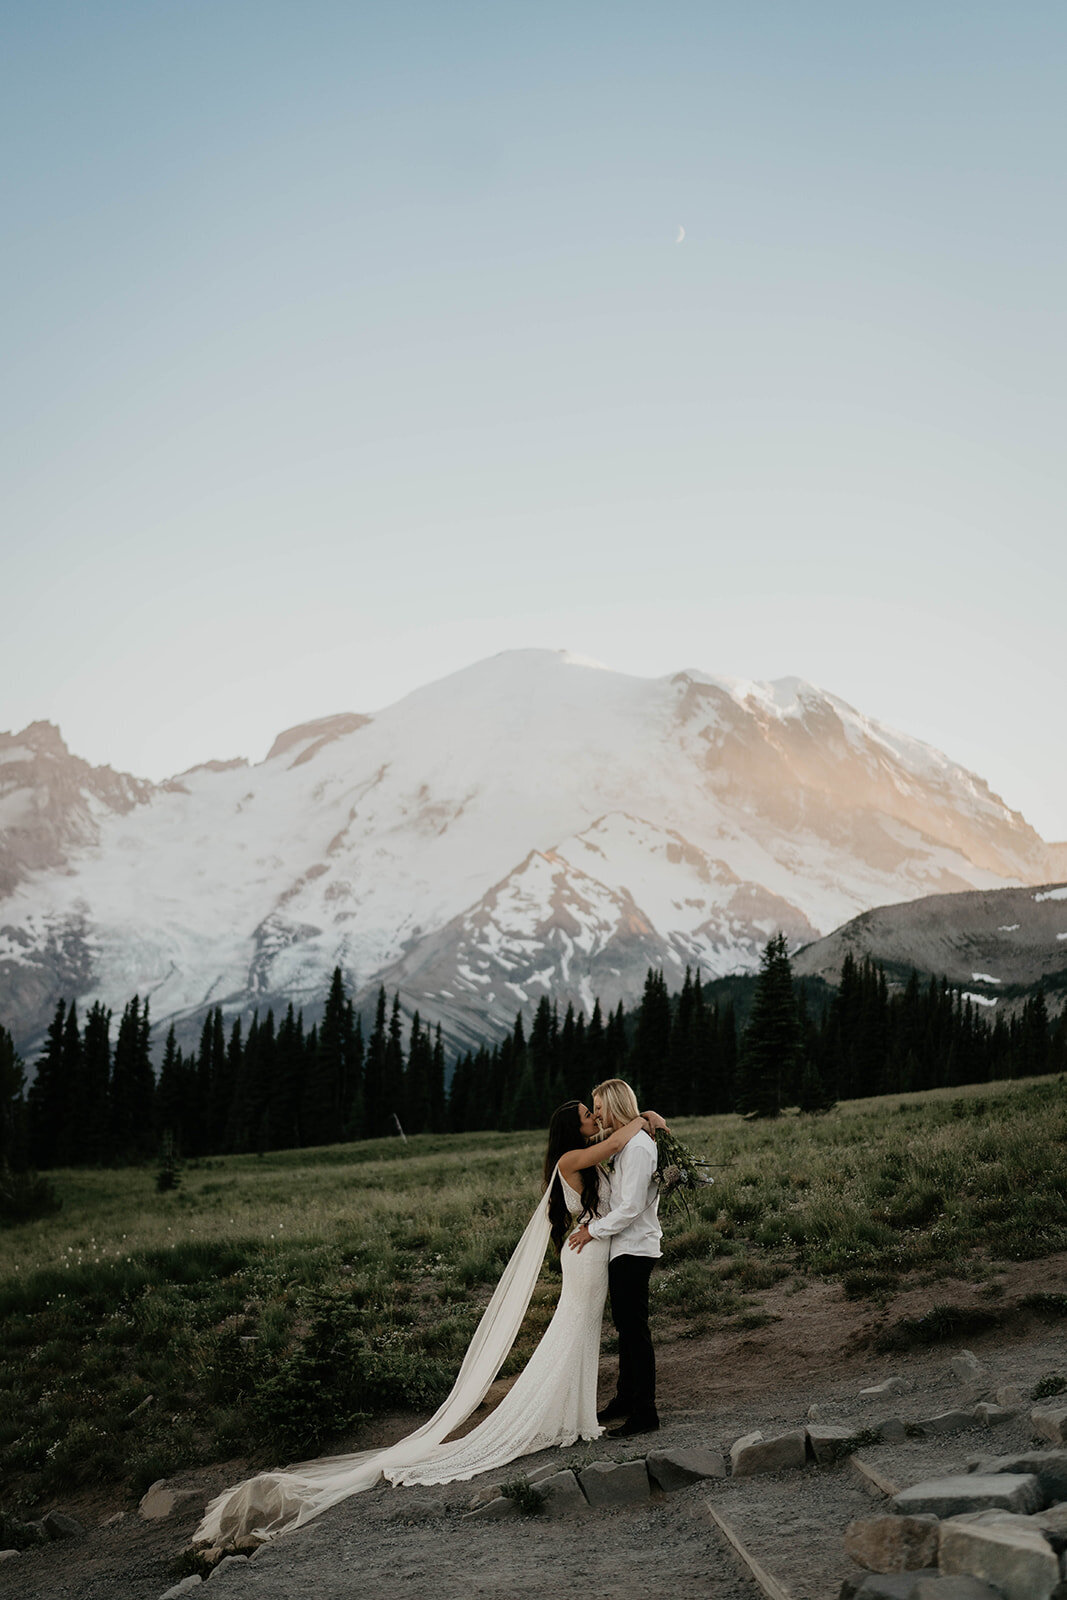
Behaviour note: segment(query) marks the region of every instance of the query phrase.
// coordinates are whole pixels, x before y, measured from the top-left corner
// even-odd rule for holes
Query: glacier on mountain
[[[150,997],[154,1021],[191,1031],[209,1005],[233,1014],[290,1000],[314,1009],[338,964],[361,1001],[383,983],[459,1043],[499,1031],[545,993],[586,1006],[634,999],[650,964],[678,980],[688,963],[708,976],[752,968],[767,937],[781,927],[796,946],[870,907],[923,894],[1047,881],[1045,843],[978,778],[928,746],[876,724],[834,696],[792,677],[763,685],[687,671],[651,680],[618,673],[560,651],[510,651],[428,685],[373,716],[346,712],[285,731],[259,765],[212,761],[156,786],[78,761],[46,723],[0,738],[0,1019],[31,1049],[61,994],[119,1006],[134,993]]]

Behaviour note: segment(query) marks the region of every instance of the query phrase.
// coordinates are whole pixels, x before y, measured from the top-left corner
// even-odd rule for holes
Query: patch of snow
[[[998,1003],[996,998],[991,998],[975,993],[965,992],[962,996],[963,999],[985,1007],[995,1007]]]
[[[972,981],[993,984],[1000,984],[1002,980],[987,974],[976,972],[972,972]]]
[[[1000,925],[997,931],[1018,931],[1021,925],[1019,924],[1014,924],[1010,925]]]
[[[567,650],[560,650],[560,656],[566,664],[589,668],[600,671],[612,671],[606,664],[594,658]]]
[[[1061,886],[1047,891],[1036,893],[1033,897],[1035,902],[1067,900],[1067,886]]]

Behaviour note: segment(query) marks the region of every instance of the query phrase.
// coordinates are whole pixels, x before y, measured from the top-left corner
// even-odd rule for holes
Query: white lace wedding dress
[[[467,1479],[543,1449],[573,1444],[578,1438],[594,1439],[604,1431],[596,1419],[600,1332],[608,1284],[609,1240],[592,1240],[579,1252],[564,1245],[562,1253],[562,1289],[551,1321],[524,1370],[496,1409],[463,1439],[439,1448],[427,1460],[408,1467],[384,1468],[384,1474],[393,1484],[432,1485]],[[581,1199],[565,1180],[560,1179],[569,1209],[575,1218],[581,1210]]]
[[[226,1547],[243,1538],[266,1539],[298,1527],[345,1498],[386,1479],[396,1485],[432,1485],[467,1479],[543,1449],[598,1437],[602,1431],[595,1417],[600,1331],[607,1289],[609,1242],[592,1240],[578,1253],[565,1245],[562,1252],[562,1288],[554,1316],[526,1367],[496,1409],[464,1438],[450,1443],[443,1442],[479,1406],[514,1341],[540,1271],[549,1237],[548,1196],[546,1192],[513,1254],[475,1332],[450,1395],[428,1423],[387,1449],[322,1459],[259,1475],[225,1492],[210,1503],[193,1541]],[[572,1217],[581,1212],[581,1198],[562,1177],[560,1181]]]

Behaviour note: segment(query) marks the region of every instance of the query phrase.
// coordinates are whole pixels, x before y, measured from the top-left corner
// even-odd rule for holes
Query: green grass
[[[910,1349],[957,1339],[988,1330],[1001,1324],[1004,1319],[1004,1313],[996,1309],[982,1307],[962,1307],[951,1304],[938,1304],[920,1316],[902,1318],[880,1331],[875,1342],[876,1348],[884,1352]]]
[[[428,1411],[446,1393],[478,1317],[537,1197],[542,1144],[540,1136],[470,1134],[205,1160],[185,1167],[179,1189],[159,1194],[152,1169],[52,1173],[62,1210],[0,1232],[0,1447],[10,1516],[79,1483],[122,1480],[131,1496],[177,1467],[246,1453],[261,1461],[326,1449],[382,1410]],[[1059,1081],[1043,1080],[844,1104],[824,1117],[749,1124],[734,1116],[679,1123],[682,1138],[723,1166],[689,1210],[667,1218],[666,1262],[652,1279],[658,1338],[699,1337],[714,1327],[751,1325],[768,1314],[753,1298],[788,1275],[794,1287],[813,1274],[837,1279],[854,1298],[884,1298],[905,1280],[988,1272],[992,1262],[1036,1258],[1067,1247],[1067,1092]],[[550,1318],[559,1276],[547,1265],[505,1373],[518,1371]],[[923,1343],[962,1326],[947,1304],[894,1336]],[[1047,1294],[1035,1314],[1062,1317],[1067,1299]]]

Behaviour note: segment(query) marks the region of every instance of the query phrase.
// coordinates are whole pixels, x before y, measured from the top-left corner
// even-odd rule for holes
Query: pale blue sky
[[[208,756],[261,756],[280,727],[340,709],[372,710],[423,682],[508,645],[562,646],[639,674],[691,666],[742,676],[803,675],[971,765],[1048,837],[1067,838],[1064,755],[1067,461],[1066,9],[1060,4],[846,3],[374,4],[21,0],[0,8],[2,203],[0,728],[49,716],[81,755],[157,778]]]

